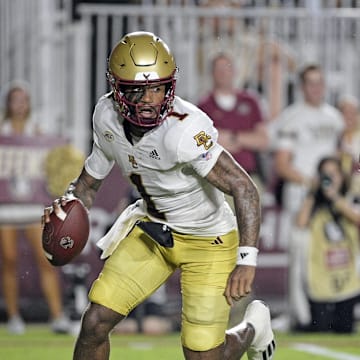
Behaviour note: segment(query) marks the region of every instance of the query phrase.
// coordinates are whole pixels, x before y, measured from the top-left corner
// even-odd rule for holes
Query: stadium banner
[[[47,189],[47,184],[44,166],[44,162],[50,150],[57,146],[65,144],[66,140],[59,137],[49,136],[0,136],[0,204],[47,204],[52,201],[50,195]]]

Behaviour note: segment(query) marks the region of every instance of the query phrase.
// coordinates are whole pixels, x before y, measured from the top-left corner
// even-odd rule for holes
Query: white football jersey
[[[148,216],[151,220],[165,223],[174,230],[181,233],[203,236],[222,235],[236,228],[235,218],[221,191],[209,183],[205,178],[216,162],[223,149],[217,142],[218,133],[209,117],[194,105],[176,96],[173,111],[161,125],[147,132],[137,143],[131,144],[126,138],[123,126],[123,119],[115,109],[111,97],[107,94],[101,98],[96,106],[93,117],[93,136],[94,140],[92,152],[85,162],[85,170],[96,179],[102,179],[106,177],[116,162],[122,171],[136,187],[146,204]]]

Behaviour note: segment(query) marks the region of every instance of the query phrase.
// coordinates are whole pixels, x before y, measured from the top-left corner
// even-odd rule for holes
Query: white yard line
[[[315,345],[302,343],[297,343],[299,344],[295,344],[292,348],[312,354],[317,355],[321,355],[329,357],[330,359],[343,360],[360,360],[360,356],[353,355],[346,353],[331,350],[327,348]]]

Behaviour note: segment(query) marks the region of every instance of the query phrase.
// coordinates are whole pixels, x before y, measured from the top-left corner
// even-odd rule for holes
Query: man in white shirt
[[[296,241],[295,230],[292,226],[295,215],[300,208],[307,192],[315,181],[318,164],[323,157],[336,154],[340,135],[344,127],[344,122],[338,110],[324,101],[325,89],[325,82],[322,70],[318,65],[309,65],[302,70],[299,76],[303,95],[303,99],[285,109],[273,125],[273,139],[275,152],[274,159],[276,173],[284,182],[282,193],[282,206],[284,219],[282,233],[290,249],[289,272],[289,291],[290,309],[293,325],[297,324],[304,325],[309,321],[310,317],[306,303],[306,299],[301,282],[301,248],[303,244]]]

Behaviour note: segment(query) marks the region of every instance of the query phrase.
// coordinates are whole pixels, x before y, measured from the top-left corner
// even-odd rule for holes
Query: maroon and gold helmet
[[[121,115],[130,122],[139,126],[146,127],[153,127],[162,123],[165,119],[172,109],[175,91],[177,67],[174,58],[166,44],[160,38],[149,32],[133,32],[124,36],[111,52],[108,64],[108,71],[107,76],[113,91],[114,97]],[[126,89],[147,86],[155,86],[157,85],[165,85],[165,95],[164,100],[159,107],[158,116],[150,121],[141,117],[136,110],[137,103],[125,96]]]

